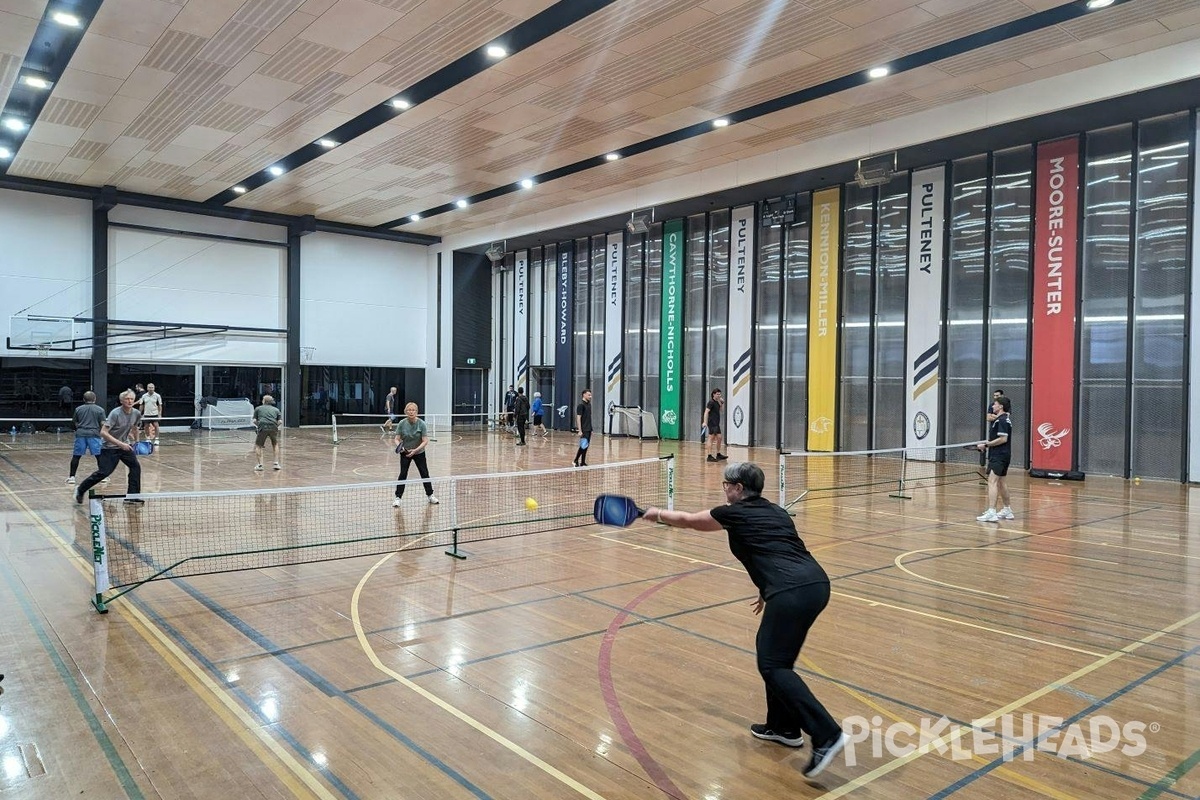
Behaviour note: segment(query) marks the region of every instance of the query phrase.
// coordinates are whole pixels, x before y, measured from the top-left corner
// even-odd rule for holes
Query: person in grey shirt
[[[120,395],[120,407],[112,410],[101,427],[100,432],[103,443],[98,460],[98,469],[84,480],[77,488],[74,499],[76,503],[82,503],[83,498],[90,489],[112,474],[119,462],[124,462],[128,469],[127,495],[140,495],[140,464],[131,444],[136,439],[141,413],[133,408],[136,396],[132,390],[125,390]],[[143,499],[126,497],[125,502],[141,504]]]
[[[76,473],[81,457],[86,453],[97,457],[98,464],[102,446],[101,429],[106,417],[104,409],[96,403],[96,395],[88,390],[83,396],[85,403],[75,409],[72,420],[75,431],[74,445],[67,484],[76,484]]]

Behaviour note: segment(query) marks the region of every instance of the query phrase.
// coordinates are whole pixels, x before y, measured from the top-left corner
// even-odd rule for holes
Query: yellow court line
[[[1096,657],[1103,655],[1096,652],[971,622],[964,620],[880,601],[833,589],[831,594],[894,610],[1001,635]],[[686,561],[691,564],[698,564],[736,572],[744,573],[744,568],[706,561],[667,550],[636,544],[601,534],[591,534],[591,536],[637,549],[646,550]]]
[[[1073,682],[1127,655],[1156,640],[1200,619],[1200,611],[1191,615],[1107,655],[996,710],[986,717],[974,721],[977,727],[987,727],[993,724],[1001,717]],[[956,741],[974,729],[969,726],[960,726],[951,732],[925,744],[905,756],[897,758],[874,769],[821,796],[819,800],[832,800],[850,793],[936,749]]]
[[[982,590],[941,581],[918,574],[904,566],[902,562],[905,557],[921,553],[945,551],[960,551],[985,550],[989,552],[1014,552],[1026,555],[1041,555],[1053,557],[1070,558],[1118,566],[1117,562],[1043,551],[1020,550],[1012,548],[996,548],[986,545],[977,547],[958,546],[927,548],[908,551],[900,554],[894,559],[894,563],[899,569],[913,578],[946,587],[966,592],[985,595],[1001,599],[1012,599],[1007,595],[1002,595]]]
[[[337,798],[316,777],[287,750],[266,732],[266,728],[233,698],[138,609],[128,602],[112,606],[164,660],[164,661],[291,792],[295,797],[313,797],[330,800]],[[70,548],[50,526],[1,480],[0,489],[67,558],[70,563],[90,580],[94,577],[91,565]]]
[[[604,800],[603,797],[522,747],[463,711],[383,664],[370,644],[360,619],[359,599],[363,589],[373,573],[397,553],[390,553],[382,558],[366,572],[354,590],[352,597],[351,614],[355,633],[364,652],[376,669],[481,733],[589,800]],[[405,547],[415,544],[425,537],[421,537]]]

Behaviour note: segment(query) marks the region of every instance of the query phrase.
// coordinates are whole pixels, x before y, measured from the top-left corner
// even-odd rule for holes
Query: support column
[[[315,231],[315,218],[308,216],[289,226],[286,262],[286,361],[284,373],[285,396],[283,400],[284,424],[288,427],[299,427],[302,391],[301,348],[300,334],[301,328],[300,301],[301,273],[301,240],[303,236]]]
[[[92,271],[91,276],[92,300],[90,313],[84,315],[95,319],[92,323],[92,351],[90,388],[96,395],[98,404],[107,409],[112,407],[108,400],[107,387],[108,356],[107,335],[109,287],[108,211],[116,205],[114,187],[104,187],[93,202],[92,229]]]

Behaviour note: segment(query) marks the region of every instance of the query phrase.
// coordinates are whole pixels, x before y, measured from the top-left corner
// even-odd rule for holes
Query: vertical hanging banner
[[[732,210],[729,263],[730,267],[727,340],[727,356],[728,396],[726,402],[726,440],[728,444],[746,446],[750,444],[749,432],[751,412],[754,273],[755,205],[747,205]]]
[[[505,303],[504,313],[505,339],[503,358],[504,386],[506,392],[508,385],[516,386],[516,347],[514,339],[515,326],[516,292],[515,270],[510,263],[504,262],[507,268],[502,272],[503,292]]]
[[[542,336],[542,327],[543,283],[542,279],[543,261],[542,254],[535,259],[530,261],[529,270],[528,293],[529,311],[528,320],[530,345],[529,352],[530,368],[546,365],[544,353],[545,341],[546,337]],[[529,388],[535,388],[531,372]]]
[[[1079,142],[1077,137],[1038,144],[1035,171],[1035,238],[1034,242],[1031,388],[1029,418],[1031,448],[1030,473],[1036,477],[1061,476],[1074,469],[1074,442],[1076,306],[1079,170]]]
[[[554,339],[555,361],[552,427],[557,430],[570,430],[574,424],[573,387],[573,324],[574,302],[574,241],[569,241],[558,244],[556,269],[557,273],[554,311],[555,315]]]
[[[513,333],[515,370],[513,383],[517,389],[524,388],[528,394],[529,357],[529,317],[530,307],[528,250],[516,252],[514,262],[515,296]]]
[[[807,450],[831,453],[835,448],[835,439],[839,297],[838,289],[840,242],[840,187],[833,187],[813,193],[811,246],[808,369],[808,421]]]
[[[618,232],[608,234],[606,245],[604,356],[606,367],[605,393],[604,397],[607,410],[622,404],[624,323],[624,233]]]
[[[663,228],[660,357],[660,391],[659,430],[660,438],[679,440],[681,430],[680,417],[681,411],[683,354],[682,350],[683,296],[684,269],[683,265],[684,227],[682,219],[666,221]]]
[[[906,457],[917,460],[936,460],[940,416],[940,372],[945,246],[945,164],[912,172],[908,233],[908,280],[906,356],[906,419],[905,446],[913,449]]]

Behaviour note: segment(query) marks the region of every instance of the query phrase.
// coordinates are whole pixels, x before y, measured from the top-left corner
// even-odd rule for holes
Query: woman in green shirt
[[[396,486],[393,507],[399,507],[404,492],[406,479],[411,465],[415,463],[421,477],[430,504],[436,504],[440,502],[434,494],[426,459],[425,450],[429,442],[428,430],[425,422],[418,418],[418,405],[414,402],[410,402],[404,408],[405,416],[397,424],[394,440],[396,451],[401,457],[401,467]]]

